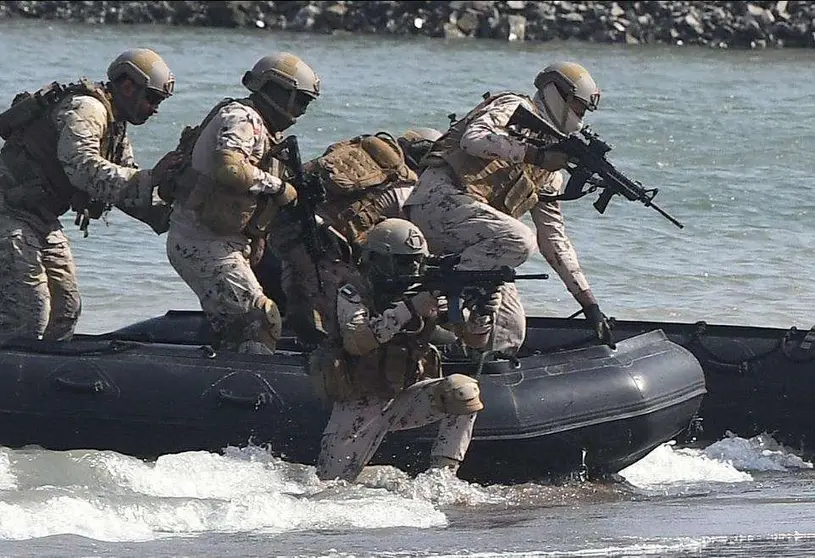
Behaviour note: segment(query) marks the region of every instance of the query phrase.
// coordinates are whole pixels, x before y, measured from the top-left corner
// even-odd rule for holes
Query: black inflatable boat
[[[703,321],[690,323],[611,320],[615,339],[625,339],[655,329],[661,329],[670,340],[691,351],[703,367],[708,392],[701,405],[699,427],[692,434],[700,440],[713,441],[721,439],[729,430],[744,438],[767,432],[805,457],[815,457],[815,329],[779,328],[710,324]],[[525,353],[569,350],[596,344],[583,319],[547,318],[529,318]]]
[[[283,338],[277,354],[268,356],[217,353],[210,347],[207,327],[200,312],[171,311],[166,315],[100,336],[78,335],[72,342],[7,341],[0,349],[0,445],[17,447],[34,444],[49,449],[107,449],[146,458],[188,450],[220,451],[227,446],[264,445],[288,461],[314,463],[329,409],[316,397],[308,376],[303,371],[305,356],[293,338]],[[459,476],[481,482],[524,482],[584,470],[594,476],[616,472],[640,459],[655,447],[683,433],[693,418],[706,391],[702,369],[693,355],[656,330],[622,340],[615,351],[600,345],[548,352],[544,347],[519,359],[486,362],[481,379],[485,409],[478,415],[473,441]],[[410,472],[423,469],[436,428],[430,427],[390,434],[371,463],[392,464]],[[445,372],[474,372],[475,364],[450,358],[445,364]],[[545,338],[545,323],[532,321],[533,339]]]

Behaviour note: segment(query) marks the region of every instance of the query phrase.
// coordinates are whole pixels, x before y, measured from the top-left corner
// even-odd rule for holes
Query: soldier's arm
[[[364,355],[376,349],[381,345],[388,342],[398,333],[413,319],[413,315],[405,303],[401,302],[377,315],[372,315],[353,286],[345,285],[339,289],[337,301],[337,313],[338,323],[342,336],[344,350],[353,355]]]
[[[463,309],[466,319],[463,324],[442,324],[441,327],[454,333],[466,346],[477,349],[485,348],[488,343],[490,335],[493,325],[491,317],[487,315],[481,315],[467,309]]]
[[[122,158],[121,165],[128,168],[138,169],[139,165],[137,164],[135,159],[133,147],[129,137],[125,137],[123,141],[122,152]]]
[[[520,104],[526,102],[520,96],[509,95],[498,98],[485,108],[480,115],[472,119],[465,129],[460,142],[461,148],[471,155],[486,159],[499,159],[519,163],[523,161],[527,151],[527,146],[523,141],[508,134],[506,130],[506,125],[515,110]]]
[[[277,194],[283,190],[283,183],[281,179],[251,163],[251,159],[260,160],[264,154],[266,131],[265,124],[256,112],[238,103],[231,103],[223,108],[219,113],[221,124],[215,148],[213,167],[214,177],[217,182],[227,188],[240,193],[246,192],[272,194]]]
[[[558,201],[541,199],[531,210],[531,216],[536,228],[538,246],[543,256],[561,279],[571,294],[579,299],[580,293],[590,292],[589,283],[579,263],[576,251],[566,232],[562,213]],[[562,176],[559,172],[553,174],[555,183],[548,185],[553,193],[562,182]]]
[[[58,135],[57,148],[57,157],[61,164],[66,175],[73,186],[89,194],[91,198],[105,202],[128,206],[149,205],[152,192],[152,187],[149,170],[139,170],[111,162],[103,157],[101,151],[102,142],[107,140],[107,113],[101,102],[90,96],[78,96],[71,99],[55,113],[54,119]]]

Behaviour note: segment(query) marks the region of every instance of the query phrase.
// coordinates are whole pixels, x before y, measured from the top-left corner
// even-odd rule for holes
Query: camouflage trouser
[[[515,268],[524,263],[536,249],[536,239],[533,231],[517,219],[459,192],[454,186],[452,177],[442,169],[429,169],[422,173],[418,187],[428,192],[420,204],[406,206],[410,220],[421,229],[426,238],[430,252],[437,255],[450,254],[461,254],[460,270],[492,270],[504,265]],[[503,300],[496,317],[496,325],[494,350],[510,354],[516,353],[525,340],[526,326],[525,313],[514,283],[507,283],[501,288]]]
[[[263,307],[268,301],[249,263],[249,246],[245,241],[204,239],[198,240],[179,235],[171,226],[168,234],[166,246],[168,258],[172,266],[198,297],[201,305],[222,347],[240,350],[254,343],[267,348],[265,352],[274,351],[279,334],[274,332],[280,326],[271,323]],[[258,352],[254,344],[247,352]]]
[[[370,460],[388,432],[416,428],[440,421],[438,434],[431,450],[431,456],[441,456],[459,461],[463,460],[469,446],[477,413],[465,415],[451,415],[438,410],[433,404],[433,394],[436,384],[444,380],[440,377],[415,383],[398,394],[394,399],[388,400],[370,397],[348,402],[335,403],[328,423],[323,433],[320,453],[317,463],[317,476],[324,480],[337,478],[351,481],[355,480],[364,467]]]
[[[76,279],[76,268],[67,238],[56,223],[48,233],[39,232],[25,221],[11,214],[0,203],[0,337],[15,336],[53,340],[66,340],[72,336],[81,312],[81,301]]]

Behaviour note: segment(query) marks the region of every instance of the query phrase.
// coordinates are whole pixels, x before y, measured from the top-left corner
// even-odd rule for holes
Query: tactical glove
[[[569,158],[567,154],[561,151],[556,150],[556,145],[546,147],[528,146],[524,159],[525,162],[543,169],[550,171],[556,171],[566,168]]]
[[[438,297],[432,293],[424,291],[413,296],[406,301],[406,304],[413,314],[425,318],[436,316],[439,309]]]
[[[598,339],[611,348],[615,350],[616,346],[613,340],[611,329],[607,319],[600,309],[598,304],[594,303],[584,308],[584,314],[586,318],[592,325],[597,335]]]
[[[487,300],[484,305],[484,309],[486,313],[493,314],[497,313],[501,306],[503,298],[502,294],[499,288],[492,292]]]

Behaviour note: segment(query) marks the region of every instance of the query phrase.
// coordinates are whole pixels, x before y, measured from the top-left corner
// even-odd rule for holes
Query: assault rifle
[[[305,174],[303,168],[297,137],[293,135],[288,135],[275,150],[276,155],[285,151],[285,161],[292,175],[292,183],[297,191],[297,199],[295,204],[288,206],[300,222],[303,230],[303,240],[307,250],[313,262],[320,290],[324,290],[318,262],[320,257],[325,250],[320,234],[316,211],[317,206],[326,199],[326,192],[322,182]]]
[[[505,283],[521,280],[541,280],[549,278],[548,274],[517,274],[513,268],[506,265],[494,270],[459,270],[455,268],[460,262],[460,255],[448,255],[439,257],[432,257],[427,261],[424,274],[397,276],[378,280],[375,286],[389,292],[438,291],[448,299],[448,322],[454,324],[463,323],[462,300],[465,295],[483,299],[489,296],[492,291]]]
[[[685,226],[652,202],[659,190],[655,188],[649,189],[643,188],[640,182],[632,180],[619,171],[606,158],[606,154],[613,148],[587,126],[580,131],[567,135],[561,132],[548,122],[519,104],[507,124],[512,134],[535,146],[546,147],[566,153],[569,158],[568,170],[570,177],[563,194],[557,195],[556,199],[570,200],[577,199],[600,188],[600,195],[593,205],[600,214],[604,213],[612,197],[617,194],[629,200],[642,202],[646,207],[651,207],[681,229]],[[552,143],[535,136],[541,135],[556,137],[559,141]],[[531,136],[522,130],[532,132]]]

